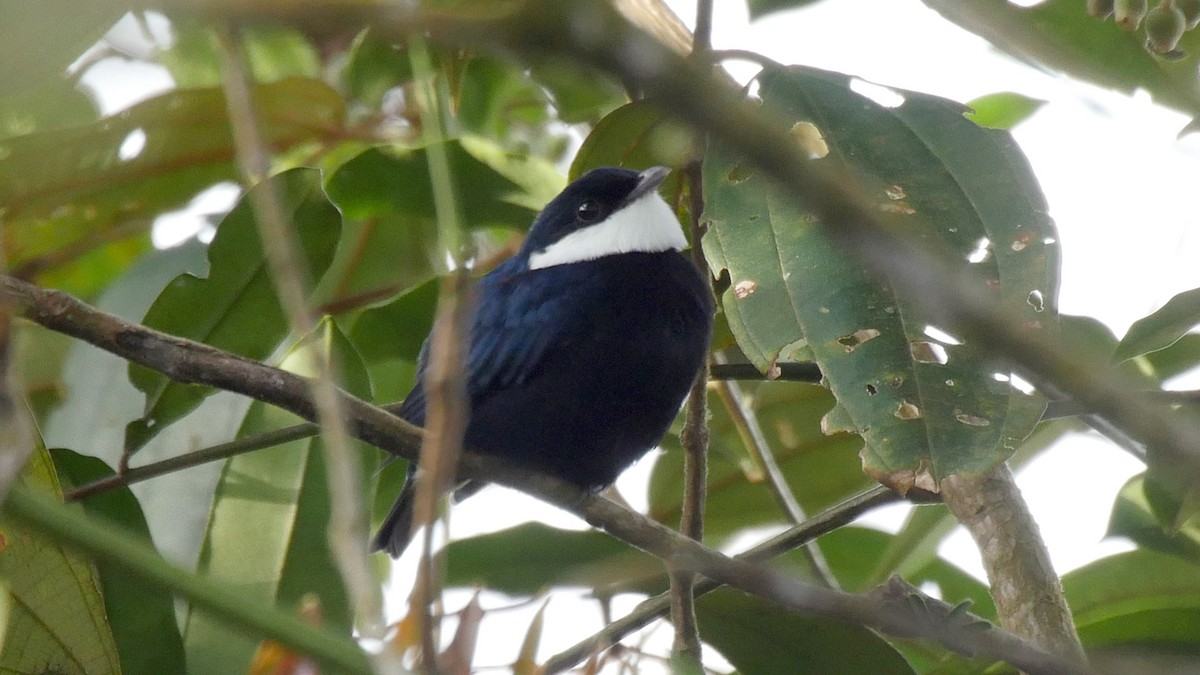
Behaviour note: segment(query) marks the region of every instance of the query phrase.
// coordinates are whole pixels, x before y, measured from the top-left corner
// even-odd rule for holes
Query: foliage
[[[289,326],[264,256],[253,198],[268,186],[245,183],[227,112],[219,41],[204,20],[170,15],[174,43],[140,58],[167,68],[177,87],[104,117],[67,68],[119,18],[119,11],[56,2],[3,28],[12,54],[0,72],[0,227],[9,272],[67,292],[153,328],[290,370],[304,370],[306,349],[335,356],[345,390],[383,406],[405,396],[437,302],[436,212],[429,179],[433,153],[444,154],[477,255],[474,269],[487,270],[511,252],[538,209],[570,179],[601,165],[675,168],[663,191],[685,224],[698,217],[707,231],[693,244],[705,253],[720,297],[716,357],[770,372],[781,362],[816,361],[824,383],[747,382],[727,398],[712,394],[705,543],[727,546],[792,522],[779,491],[812,515],[880,481],[899,490],[936,491],[942,478],[1028,461],[1071,427],[1041,420],[1045,398],[1018,390],[987,344],[965,344],[940,330],[943,321],[838,246],[804,204],[744,162],[736,148],[702,138],[675,118],[667,102],[631,98],[616,82],[569,63],[522,63],[458,48],[435,48],[433,80],[444,105],[445,141],[426,145],[408,44],[351,19],[328,31],[283,20],[243,32],[259,125],[271,150],[272,177],[303,259],[309,302],[326,316],[317,333],[298,337]],[[1035,112],[1041,102],[1007,91],[962,104],[915,92],[892,91],[903,103],[888,107],[857,92],[851,76],[799,66],[769,66],[757,77],[757,99],[814,165],[834,165],[897,229],[989,287],[995,310],[1030,332],[1056,337],[1060,246],[1035,177],[1007,130]],[[287,616],[316,604],[322,626],[349,641],[355,613],[334,563],[327,525],[331,499],[360,498],[378,522],[398,488],[403,462],[377,467],[379,452],[360,444],[367,495],[331,495],[320,440],[296,440],[162,480],[167,497],[142,486],[87,498],[76,514],[113,523],[185,568]],[[0,522],[2,667],[19,672],[241,672],[269,651],[261,635],[193,606],[179,624],[167,593],[144,590],[117,561],[90,561],[23,523]],[[285,427],[298,420],[262,403],[217,406],[214,392],[123,361],[96,359],[93,348],[28,322],[12,327],[25,380],[23,396],[47,442],[70,438],[70,449],[37,450],[20,480],[50,495],[109,476],[135,451],[140,462]],[[1111,533],[1132,538],[1138,550],[1091,563],[1063,580],[1085,647],[1200,650],[1198,481],[1172,475],[1150,448],[1150,469],[1115,495]],[[969,673],[1004,667],[958,655],[931,641],[885,636],[858,625],[793,612],[725,588],[698,601],[700,635],[741,672]],[[1004,2],[925,2],[1005,50],[1125,92],[1138,87],[1190,114],[1200,111],[1193,32],[1183,37],[1184,63],[1163,63],[1129,36],[1086,16],[1080,3],[1054,0],[1026,9]],[[661,561],[597,531],[570,532],[534,523],[450,542],[444,583],[521,597],[568,597],[578,587],[604,605],[625,594],[655,594],[668,588]],[[896,572],[991,620],[996,614],[985,586],[936,554],[955,522],[942,506],[916,508],[897,534],[847,527],[819,539],[815,548],[845,590],[866,591]],[[1200,305],[1193,289],[1137,323],[1121,341],[1088,319],[1065,318],[1062,341],[1150,388],[1200,363]],[[238,202],[179,250],[155,250],[150,235],[207,188],[233,180],[242,192]],[[674,527],[683,508],[683,453],[677,424],[654,459],[646,500],[650,517]],[[470,3],[431,3],[439,16],[476,22],[489,13]],[[532,669],[543,627],[544,604],[514,667]],[[807,5],[815,0],[750,0],[754,17]],[[703,213],[695,214],[687,170],[702,160]],[[452,655],[467,653],[471,620],[462,618]],[[781,480],[773,487],[755,445],[768,448]],[[795,551],[778,564],[803,576],[811,568]],[[411,616],[400,622],[396,640],[407,648],[415,642]]]

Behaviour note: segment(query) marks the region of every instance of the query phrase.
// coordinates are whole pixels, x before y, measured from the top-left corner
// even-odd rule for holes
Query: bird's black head
[[[673,211],[655,192],[669,171],[664,167],[654,167],[641,172],[615,167],[604,167],[590,171],[573,182],[548,204],[533,224],[522,250],[531,269],[535,269],[599,258],[622,253],[679,250],[687,245]]]

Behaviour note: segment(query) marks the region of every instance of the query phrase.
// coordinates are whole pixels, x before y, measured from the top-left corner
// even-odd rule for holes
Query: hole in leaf
[[[130,132],[122,141],[118,150],[118,158],[122,161],[129,161],[139,156],[146,146],[147,137],[145,132],[142,128],[137,128]]]
[[[905,400],[899,404],[894,414],[898,418],[904,420],[909,420],[918,419],[922,416],[919,407]]]
[[[747,298],[755,292],[758,284],[752,280],[743,280],[736,283],[733,288],[735,296],[738,300]]]
[[[935,326],[930,325],[926,325],[923,331],[925,335],[944,344],[957,346],[964,344],[961,340]]]
[[[990,419],[956,411],[955,419],[961,423],[969,426],[984,427],[990,426]]]
[[[905,101],[905,97],[893,89],[857,78],[852,78],[850,82],[850,89],[856,93],[867,98],[884,107],[893,108],[901,106]]]
[[[738,162],[729,172],[726,177],[727,181],[734,184],[740,183],[748,179],[753,173],[752,169],[744,162]]]
[[[1031,291],[1027,297],[1027,303],[1033,308],[1035,312],[1040,312],[1044,311],[1044,299],[1042,293],[1036,289]]]
[[[1009,381],[1012,387],[1026,395],[1032,395],[1036,390],[1033,384],[1022,378],[1015,373],[1010,375]]]
[[[991,253],[991,241],[986,237],[981,237],[976,243],[976,247],[967,257],[968,262],[974,264],[980,263],[988,259]]]
[[[910,349],[913,359],[920,363],[928,363],[944,365],[948,362],[948,355],[945,349],[942,345],[935,343],[923,341],[915,341],[910,343]]]
[[[860,345],[879,336],[880,332],[876,329],[872,328],[858,329],[853,333],[838,338],[837,342],[845,348],[846,353],[850,353]]]
[[[902,215],[912,215],[917,212],[907,202],[903,201],[879,203],[878,207],[882,213],[890,213]]]
[[[804,152],[808,159],[819,159],[828,155],[829,148],[820,131],[814,124],[802,120],[791,127],[790,134]]]
[[[1019,252],[1023,250],[1038,237],[1032,232],[1027,232],[1020,235],[1012,242],[1011,247],[1012,251]]]
[[[877,394],[878,392],[877,388],[872,384],[867,384],[865,388],[868,395],[873,396]]]

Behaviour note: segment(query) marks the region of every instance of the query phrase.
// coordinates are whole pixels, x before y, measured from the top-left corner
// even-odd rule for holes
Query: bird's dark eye
[[[581,203],[577,208],[577,216],[580,221],[587,223],[595,222],[599,220],[602,214],[602,208],[599,202],[593,199],[587,199]]]

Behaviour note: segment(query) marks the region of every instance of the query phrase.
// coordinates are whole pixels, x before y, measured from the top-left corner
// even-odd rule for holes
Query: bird
[[[560,478],[588,492],[602,489],[662,440],[708,356],[715,307],[709,280],[683,252],[688,244],[675,213],[657,192],[670,169],[655,166],[640,172],[625,168],[601,166],[578,177],[542,209],[517,253],[474,283],[475,300],[464,364],[469,413],[464,442],[469,449]],[[417,463],[411,461],[403,488],[371,543],[371,549],[399,557],[412,538],[412,512]],[[424,425],[427,401],[422,382],[428,354],[428,338],[418,358],[418,381],[399,407],[398,416],[416,425]],[[455,489],[455,502],[475,492],[482,484],[467,481]]]

